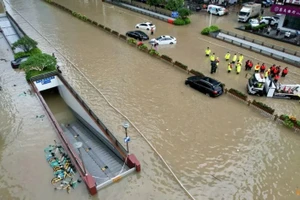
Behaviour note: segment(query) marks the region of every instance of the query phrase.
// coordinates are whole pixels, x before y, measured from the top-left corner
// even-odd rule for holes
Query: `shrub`
[[[258,107],[259,107],[269,113],[272,114],[276,111],[275,110],[267,105],[261,102],[253,100],[252,104],[257,106]]]
[[[185,25],[186,24],[184,20],[180,18],[178,18],[174,20],[173,24],[176,25]]]
[[[247,95],[235,89],[231,88],[230,88],[228,92],[246,101],[248,97]]]
[[[184,19],[185,23],[186,24],[190,24],[191,22],[192,21],[188,18],[186,18]]]
[[[191,16],[191,11],[189,9],[185,8],[180,8],[179,10],[178,8],[178,13],[180,17],[180,18],[184,19],[188,17],[190,14]]]
[[[130,44],[132,44],[136,45],[137,43],[137,41],[135,39],[131,38],[126,41]]]
[[[19,52],[15,54],[14,53],[14,58],[17,59],[21,57],[34,55],[37,54],[42,53],[42,52],[39,48],[36,48],[32,49],[28,52]]]
[[[29,52],[31,49],[36,48],[38,43],[34,40],[27,36],[25,36],[21,38],[12,44],[12,49],[15,50],[16,48],[20,48],[21,49],[25,52]]]
[[[218,27],[219,26],[212,25],[212,26],[204,28],[201,32],[202,35],[209,35],[209,33],[216,32],[220,30]]]
[[[210,29],[208,28],[204,28],[201,32],[202,35],[209,35]]]
[[[252,25],[248,24],[244,26],[245,30],[251,30],[251,26]]]
[[[20,65],[20,68],[25,70],[26,75],[26,79],[28,80],[33,76],[47,72],[56,70],[56,64],[57,62],[55,58],[50,55],[46,54],[37,54],[28,58],[28,60],[27,60]]]
[[[149,52],[150,55],[153,55],[160,56],[158,51],[157,51],[154,49],[150,49]]]
[[[185,70],[189,69],[187,68],[189,67],[177,61],[175,61],[174,65],[175,65]]]
[[[139,44],[141,45],[138,45],[138,48],[141,50],[148,50],[148,49],[147,45],[143,44]]]
[[[220,30],[218,27],[218,26],[213,25],[209,27],[210,31],[211,32],[215,32]]]
[[[202,78],[206,76],[204,74],[193,69],[192,68],[189,72],[192,74],[193,74]]]
[[[162,55],[161,58],[170,62],[172,62],[173,59],[166,55]]]
[[[292,127],[300,129],[300,121],[295,118],[296,117],[285,115],[281,115],[279,118],[284,121],[284,125],[286,125],[287,127],[294,128]]]

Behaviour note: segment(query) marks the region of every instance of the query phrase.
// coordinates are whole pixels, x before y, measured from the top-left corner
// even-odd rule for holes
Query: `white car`
[[[155,31],[156,27],[154,24],[153,24],[149,22],[142,22],[144,23],[140,23],[135,26],[135,28],[140,29],[151,30],[152,27]]]
[[[171,44],[176,44],[177,42],[176,38],[168,35],[164,35],[160,36],[158,38],[152,39],[148,42],[151,44],[155,44],[155,43],[160,45]]]
[[[256,27],[260,25],[260,24],[259,20],[255,19],[250,19],[249,22],[251,26],[252,27]]]
[[[272,25],[277,26],[278,25],[278,21],[280,21],[274,17],[266,16],[262,17],[262,19],[260,20],[260,24],[269,24],[270,21],[270,25],[274,26]]]

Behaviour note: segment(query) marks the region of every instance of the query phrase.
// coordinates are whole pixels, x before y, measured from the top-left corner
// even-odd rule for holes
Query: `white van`
[[[207,10],[208,13],[211,14],[209,13],[220,16],[223,15],[228,14],[228,10],[223,7],[214,5],[208,5]]]

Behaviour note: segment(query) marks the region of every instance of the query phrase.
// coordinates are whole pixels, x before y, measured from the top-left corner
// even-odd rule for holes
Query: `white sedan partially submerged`
[[[177,42],[176,38],[168,35],[163,35],[161,36],[160,36],[154,39],[152,39],[148,42],[151,44],[157,44],[162,45],[169,44],[173,45],[171,44],[176,44]]]
[[[148,30],[148,31],[152,29],[155,30],[156,28],[156,26],[150,22],[145,22],[137,24],[136,24],[135,28],[137,29],[141,29]]]

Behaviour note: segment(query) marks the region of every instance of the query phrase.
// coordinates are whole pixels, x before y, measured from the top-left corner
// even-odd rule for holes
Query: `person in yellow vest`
[[[241,71],[241,67],[242,65],[240,61],[238,59],[236,66],[236,72],[238,75]]]
[[[232,59],[232,62],[234,65],[237,59],[237,57],[236,53],[235,53]]]
[[[265,72],[265,78],[267,78],[270,74],[271,71],[270,68]]]
[[[242,64],[242,62],[244,58],[243,54],[241,54],[240,53],[238,61],[239,60]]]
[[[214,53],[210,56],[210,60],[211,62],[215,61],[215,57],[216,58]]]
[[[209,47],[207,47],[207,50],[206,48],[205,53],[206,57],[208,57],[210,55],[211,51]]]
[[[254,71],[255,69],[255,73],[258,73],[260,70],[260,64],[258,62],[255,66]]]
[[[231,55],[230,54],[228,51],[225,55],[225,60],[228,61],[229,60]]]
[[[228,68],[227,66],[228,73],[230,73],[232,69],[232,63],[230,61],[228,64]]]

